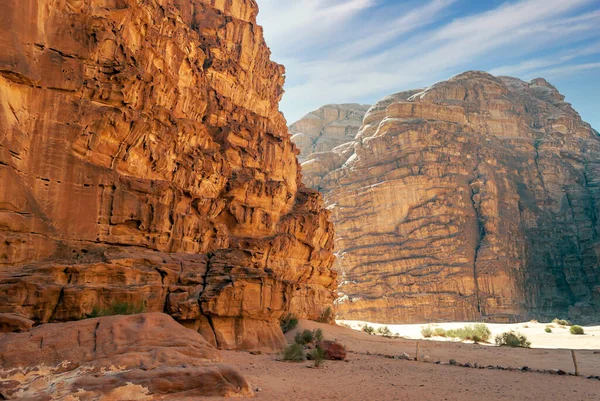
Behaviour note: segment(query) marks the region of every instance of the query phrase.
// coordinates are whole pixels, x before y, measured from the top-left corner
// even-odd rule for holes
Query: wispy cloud
[[[549,75],[571,74],[584,69],[594,69],[600,60],[600,0],[523,0],[508,2],[491,9],[469,12],[468,0],[434,0],[407,2],[376,0],[307,0],[303,1],[259,0],[260,7],[259,22],[264,25],[267,41],[272,48],[274,59],[287,66],[287,83],[282,108],[290,122],[326,103],[375,101],[382,96],[396,91],[426,85],[467,69],[487,69],[496,74],[530,75],[537,72]]]

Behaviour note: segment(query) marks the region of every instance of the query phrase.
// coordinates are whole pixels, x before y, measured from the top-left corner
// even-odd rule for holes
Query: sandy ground
[[[349,351],[347,362],[328,361],[319,369],[312,368],[312,362],[293,363],[281,362],[278,355],[252,355],[248,353],[227,351],[223,352],[224,360],[239,369],[257,390],[255,400],[409,400],[430,401],[447,400],[467,401],[516,400],[600,400],[600,381],[571,376],[561,376],[530,372],[476,369],[430,363],[393,359],[370,354],[399,355],[405,352],[414,357],[417,341],[420,345],[421,354],[447,363],[451,358],[462,364],[468,362],[484,365],[500,365],[506,367],[517,367],[528,366],[535,369],[561,369],[567,372],[573,371],[570,351],[559,349],[514,349],[456,342],[421,341],[402,339],[394,339],[372,336],[343,327],[325,325],[313,322],[301,321],[297,330],[322,328],[327,339],[336,339],[346,345]],[[600,351],[578,350],[577,354],[581,373],[587,375],[600,375]],[[292,341],[295,330],[286,335]]]
[[[486,324],[492,333],[492,343],[495,335],[512,330],[524,334],[532,344],[531,348],[564,349],[574,349],[578,350],[593,349],[600,350],[600,326],[584,326],[585,335],[572,335],[570,332],[570,327],[549,323],[526,322],[515,324]],[[454,339],[447,339],[440,337],[425,339],[421,334],[422,328],[429,326],[433,328],[439,327],[446,330],[459,328],[473,324],[467,322],[430,324],[396,325],[388,325],[369,323],[358,321],[345,321],[341,320],[336,322],[341,325],[346,325],[356,330],[361,330],[366,323],[376,329],[387,326],[393,334],[398,334],[404,338],[413,339],[422,339],[434,341],[459,341]],[[552,333],[547,333],[543,330],[550,324]]]

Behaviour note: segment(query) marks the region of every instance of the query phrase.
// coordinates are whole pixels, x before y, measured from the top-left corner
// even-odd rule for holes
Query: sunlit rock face
[[[322,107],[308,114],[293,124],[289,128],[292,135],[292,141],[296,144],[300,151],[298,158],[302,165],[303,182],[310,187],[318,189],[323,175],[341,166],[340,161],[348,158],[345,154],[354,140],[362,124],[363,119],[370,106],[355,104],[330,104]],[[309,159],[308,163],[302,163]]]
[[[139,305],[149,312],[164,311],[222,348],[281,348],[286,342],[276,321],[289,310],[304,318],[315,318],[333,301],[337,278],[332,270],[333,229],[318,193],[302,185],[296,153],[278,104],[282,93],[284,67],[270,61],[262,30],[255,22],[258,9],[255,0],[82,0],[3,1],[0,33],[0,312],[18,313],[39,323],[77,319],[118,302]]]
[[[341,275],[338,306],[339,317],[389,323],[487,319],[495,321],[508,321],[521,318],[567,316],[580,321],[598,318],[600,306],[599,228],[600,142],[597,133],[584,121],[557,90],[543,78],[527,82],[507,77],[495,77],[483,72],[467,72],[423,90],[404,92],[383,99],[369,110],[354,141],[328,153],[309,156],[303,165],[320,167],[308,183],[323,191],[336,228],[337,267]]]

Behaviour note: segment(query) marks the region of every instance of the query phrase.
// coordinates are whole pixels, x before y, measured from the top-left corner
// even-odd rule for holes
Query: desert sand
[[[529,340],[532,348],[559,349],[575,349],[579,350],[590,349],[600,349],[600,325],[592,326],[584,326],[585,335],[571,335],[569,326],[562,326],[551,323],[542,323],[532,321],[523,323],[509,324],[498,324],[486,323],[492,334],[492,342],[496,335],[504,332],[513,331],[524,334]],[[466,322],[461,322],[426,324],[394,325],[390,325],[371,323],[359,321],[348,321],[340,320],[336,322],[341,325],[345,325],[356,330],[361,330],[364,325],[367,324],[376,330],[382,327],[388,327],[391,332],[400,336],[408,339],[436,341],[459,341],[454,339],[438,337],[432,338],[424,338],[421,333],[422,328],[429,326],[433,328],[442,328],[446,330],[460,328],[474,323]],[[551,327],[552,333],[545,333],[546,326]]]
[[[574,370],[569,349],[518,349],[445,341],[424,341],[373,336],[344,327],[321,324],[309,321],[301,321],[297,329],[287,334],[288,341],[292,342],[297,330],[321,328],[327,339],[335,339],[345,344],[349,352],[346,362],[327,361],[321,368],[313,368],[310,361],[299,363],[281,362],[279,355],[254,355],[243,352],[224,351],[224,356],[229,363],[240,369],[256,391],[254,399],[263,400],[458,400],[462,401],[477,400],[600,400],[600,381],[575,376],[504,370],[476,369],[447,365],[451,358],[458,362],[519,368],[525,366],[534,369],[560,369],[570,373]],[[581,375],[600,375],[600,352],[592,350],[577,350]],[[417,342],[419,342],[421,355],[430,357],[432,362],[419,362],[407,360],[391,359],[383,355],[398,356],[405,352],[414,358]],[[446,364],[435,364],[437,360]]]

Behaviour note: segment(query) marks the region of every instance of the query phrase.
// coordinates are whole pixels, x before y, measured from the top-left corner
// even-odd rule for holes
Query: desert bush
[[[491,332],[488,327],[484,324],[477,324],[473,325],[468,325],[462,328],[456,329],[446,330],[446,336],[454,338],[458,338],[462,340],[470,340],[476,342],[488,342],[491,337]]]
[[[552,333],[552,329],[549,327],[545,327],[545,332],[548,333]]]
[[[562,326],[572,326],[572,324],[570,321],[562,319],[555,318],[552,322],[553,323]]]
[[[331,307],[327,307],[327,308],[323,310],[317,321],[321,323],[331,323],[334,319],[334,315],[333,311]]]
[[[366,324],[362,327],[362,331],[367,333],[371,335],[375,333],[375,329],[367,324]]]
[[[325,351],[320,347],[318,346],[310,352],[310,359],[314,361],[314,367],[318,367],[324,362],[325,358]]]
[[[318,343],[322,341],[323,341],[323,331],[320,329],[316,329],[312,331],[313,337],[313,342]]]
[[[388,326],[382,326],[384,327],[379,327],[377,330],[377,334],[381,335],[382,336],[391,337],[392,335],[392,333]]]
[[[141,304],[135,304],[127,302],[113,302],[108,308],[104,309],[98,306],[94,306],[89,314],[86,315],[87,318],[91,318],[107,316],[124,315],[131,315],[135,314],[144,313],[146,309],[145,305]]]
[[[424,338],[428,338],[432,337],[433,333],[433,331],[431,327],[430,326],[426,326],[421,329],[421,334]]]
[[[295,343],[297,344],[292,344],[287,347],[286,348],[283,353],[283,361],[301,362],[305,360],[304,351],[302,345]]]
[[[526,337],[522,334],[516,332],[510,331],[497,335],[495,339],[496,345],[500,346],[519,347],[530,348],[531,344]]]
[[[570,333],[574,335],[581,335],[585,334],[584,331],[583,327],[576,325],[574,325],[570,327]]]
[[[312,331],[307,329],[305,329],[305,330],[297,332],[295,336],[295,343],[299,345],[305,345],[313,342],[314,340],[314,336]]]
[[[433,330],[433,335],[435,336],[442,337],[446,337],[447,334],[445,329],[438,327]]]
[[[283,332],[286,333],[296,328],[298,323],[298,320],[296,316],[292,313],[288,313],[288,314],[280,319],[280,325],[282,329]]]

